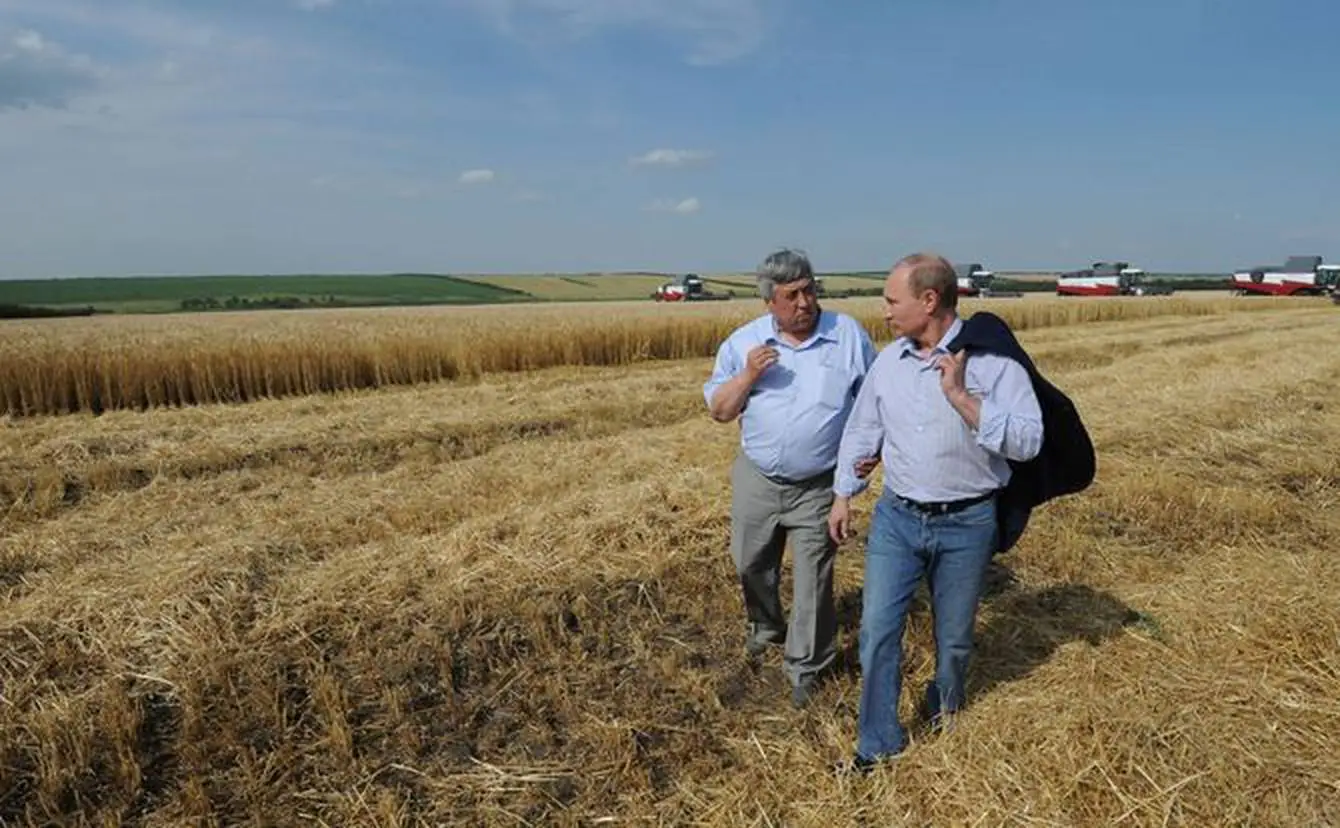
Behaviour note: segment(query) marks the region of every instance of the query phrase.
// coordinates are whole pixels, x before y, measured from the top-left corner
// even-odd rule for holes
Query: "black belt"
[[[921,502],[893,493],[893,497],[910,508],[923,513],[935,515],[942,515],[954,513],[991,499],[996,496],[997,492],[993,490],[984,494],[968,498],[950,501],[932,502]]]

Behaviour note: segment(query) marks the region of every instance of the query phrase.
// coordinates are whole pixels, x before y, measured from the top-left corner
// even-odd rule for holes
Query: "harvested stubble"
[[[669,307],[650,303],[601,303],[592,305],[270,312],[240,314],[21,321],[0,328],[0,394],[6,415],[19,416],[241,402],[326,392],[479,377],[485,374],[564,366],[603,366],[710,356],[732,327],[762,311],[757,301],[740,301]],[[1020,330],[1084,322],[1215,314],[1272,307],[1266,300],[1171,298],[977,302],[973,306],[998,311]],[[834,301],[831,306],[852,310],[876,337],[885,337],[877,299]]]
[[[699,391],[707,360],[497,376],[483,382],[231,406],[12,421],[0,434],[8,491],[23,492],[50,465],[81,488],[79,498],[10,501],[0,529],[0,822],[29,824],[508,825],[1268,824],[1315,825],[1340,823],[1340,567],[1339,436],[1334,429],[1340,338],[1332,310],[1278,310],[1266,313],[1045,328],[1022,337],[1046,371],[1080,403],[1101,452],[1096,486],[1041,510],[981,615],[971,706],[947,736],[918,738],[899,764],[864,781],[835,780],[826,765],[851,750],[859,681],[853,662],[862,570],[858,543],[839,559],[842,666],[806,714],[790,711],[775,656],[757,673],[742,663],[740,605],[728,553],[728,469],[738,434],[706,419]],[[931,676],[931,630],[925,605],[918,606],[908,632],[908,697]],[[1277,342],[1282,329],[1313,344],[1309,359],[1279,360]]]

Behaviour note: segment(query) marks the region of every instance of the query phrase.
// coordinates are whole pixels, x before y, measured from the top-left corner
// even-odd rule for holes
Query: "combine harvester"
[[[651,296],[656,302],[680,302],[726,300],[732,298],[730,294],[713,292],[707,289],[703,280],[696,274],[686,274],[674,280],[661,284]]]
[[[994,274],[977,263],[954,265],[957,279],[957,294],[962,297],[974,297],[989,294]]]
[[[1321,256],[1292,256],[1287,258],[1283,266],[1264,265],[1233,273],[1232,287],[1237,295],[1253,295],[1315,296],[1331,294],[1334,298],[1340,296],[1340,265],[1325,265]]]
[[[1017,290],[1003,290],[994,286],[995,274],[991,271],[986,269],[979,263],[954,265],[957,282],[957,294],[961,297],[995,298],[1006,297],[1022,297],[1024,292]]]
[[[1060,296],[1145,296],[1159,292],[1144,284],[1145,270],[1131,266],[1126,262],[1095,262],[1090,268],[1062,273],[1057,277],[1056,294]]]

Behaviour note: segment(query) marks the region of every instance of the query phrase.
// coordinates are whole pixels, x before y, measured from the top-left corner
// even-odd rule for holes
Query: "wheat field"
[[[325,392],[476,378],[485,374],[562,366],[626,365],[644,361],[709,356],[732,327],[762,311],[759,301],[729,301],[666,306],[644,302],[599,303],[342,311],[315,310],[23,321],[0,326],[0,413],[14,415],[72,413],[270,399]],[[1092,301],[996,301],[975,304],[997,311],[1020,330],[1057,324],[1271,308],[1262,300],[1200,297]],[[877,338],[884,334],[877,301],[836,300],[831,307],[851,309]]]
[[[1091,490],[1042,507],[1017,549],[998,559],[979,623],[970,705],[953,732],[935,737],[915,729],[913,746],[893,767],[854,781],[828,772],[854,745],[859,678],[855,657],[863,536],[844,545],[838,566],[843,658],[808,710],[792,711],[777,655],[753,669],[744,662],[741,604],[729,555],[729,472],[739,432],[708,419],[700,390],[712,363],[702,344],[729,327],[728,308],[682,308],[697,349],[662,359],[635,349],[606,363],[486,362],[506,350],[505,328],[532,348],[561,329],[657,329],[666,316],[582,321],[514,307],[487,330],[469,310],[230,316],[153,329],[161,320],[59,320],[4,329],[6,384],[46,360],[118,353],[127,379],[182,353],[266,354],[280,363],[301,348],[390,347],[392,342],[447,343],[479,367],[435,382],[417,380],[211,405],[107,406],[105,413],[46,414],[33,390],[0,419],[0,825],[175,825],[1288,825],[1340,825],[1340,406],[1340,315],[1321,301],[1144,300],[973,305],[1008,314],[1043,372],[1076,400],[1099,450],[1099,476]],[[905,710],[933,667],[929,615],[922,601],[909,622]],[[878,299],[835,303],[876,325]],[[874,500],[867,494],[856,502],[862,531]]]

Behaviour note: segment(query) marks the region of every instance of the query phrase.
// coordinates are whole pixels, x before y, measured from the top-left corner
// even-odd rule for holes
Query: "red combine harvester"
[[[679,302],[721,300],[726,300],[732,298],[729,294],[715,293],[707,289],[702,278],[695,274],[686,274],[674,280],[660,285],[652,295],[653,300],[660,302]]]
[[[1146,293],[1143,283],[1144,270],[1130,266],[1128,262],[1095,262],[1090,268],[1062,273],[1057,279],[1056,290],[1057,295],[1068,296],[1139,296]]]
[[[1231,286],[1238,295],[1335,295],[1340,282],[1340,265],[1325,265],[1321,256],[1290,256],[1282,266],[1263,265],[1233,273]]]
[[[994,274],[977,263],[955,265],[955,269],[957,281],[957,292],[959,296],[976,297],[989,292]]]

